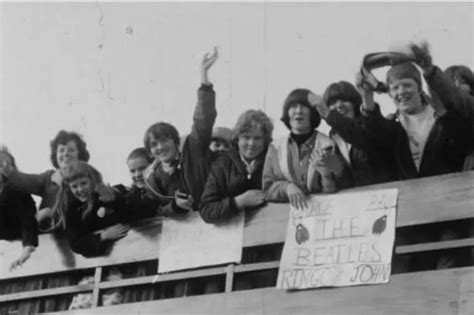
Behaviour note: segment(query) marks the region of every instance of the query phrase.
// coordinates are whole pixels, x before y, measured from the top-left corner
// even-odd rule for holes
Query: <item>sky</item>
[[[175,3],[117,3],[91,2],[87,3],[0,3],[0,143],[6,145],[15,156],[20,170],[30,173],[39,173],[51,168],[49,143],[60,129],[76,131],[83,135],[91,155],[90,163],[99,169],[107,182],[130,184],[125,158],[131,150],[143,145],[144,132],[153,122],[164,121],[174,124],[182,135],[189,132],[199,84],[199,67],[202,55],[218,45],[220,57],[209,73],[216,92],[218,117],[215,125],[233,127],[239,114],[250,108],[262,109],[271,117],[275,125],[274,138],[284,136],[288,131],[279,120],[284,99],[294,88],[308,88],[320,95],[331,82],[343,80],[352,82],[365,54],[399,49],[408,42],[425,40],[430,43],[434,62],[443,69],[456,63],[474,67],[473,15],[474,3]],[[393,105],[386,96],[377,96],[385,114],[393,112]],[[375,73],[383,80],[385,73],[383,69]],[[328,132],[327,126],[321,125],[321,131]]]

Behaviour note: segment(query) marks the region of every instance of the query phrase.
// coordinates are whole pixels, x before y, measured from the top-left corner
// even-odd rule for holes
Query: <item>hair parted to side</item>
[[[79,152],[78,159],[81,161],[89,162],[90,155],[86,147],[86,143],[78,133],[71,131],[60,130],[54,139],[50,143],[51,150],[50,159],[54,167],[57,168],[59,167],[56,156],[58,145],[64,145],[71,141],[75,142]]]
[[[145,159],[148,163],[152,163],[153,161],[153,159],[149,153],[149,151],[144,147],[140,147],[131,151],[127,158],[127,162],[132,159],[136,159],[141,158]]]
[[[144,138],[144,145],[149,152],[150,150],[150,140],[152,135],[157,141],[161,141],[172,140],[178,147],[180,141],[179,137],[179,133],[175,127],[171,124],[163,122],[159,122],[152,125],[146,130]]]
[[[262,130],[264,137],[266,147],[272,140],[273,124],[271,120],[263,111],[250,109],[242,113],[239,117],[232,131],[232,142],[235,146],[240,136],[248,132],[254,128],[259,128]]]
[[[65,214],[74,198],[69,187],[70,182],[85,177],[91,180],[93,187],[96,187],[103,184],[102,175],[96,168],[84,161],[74,161],[66,166],[63,171],[62,169],[63,181],[57,195],[56,202],[53,208],[53,215],[51,219],[50,228],[45,231],[51,231],[60,226],[66,228]],[[82,214],[82,219],[92,210],[93,204],[93,200],[89,200]]]

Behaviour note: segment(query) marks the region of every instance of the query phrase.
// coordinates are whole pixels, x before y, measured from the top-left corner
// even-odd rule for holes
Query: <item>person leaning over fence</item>
[[[36,212],[36,207],[34,201],[31,196],[23,192],[14,189],[6,185],[5,178],[0,175],[0,239],[7,240],[14,240],[21,239],[23,247],[21,254],[18,259],[14,260],[10,266],[10,271],[20,266],[29,259],[34,250],[38,245],[38,228],[35,216]],[[9,164],[12,168],[16,169],[16,164],[13,155],[4,147],[0,147],[0,165]]]
[[[471,138],[466,141],[469,148],[470,155],[465,158],[463,170],[474,170],[474,117],[474,77],[471,70],[464,66],[454,66],[450,67],[443,73],[438,67],[433,64],[432,57],[427,43],[421,44],[411,44],[411,49],[416,59],[416,63],[420,66],[423,71],[424,77],[430,88],[435,91],[437,96],[445,107],[449,110],[455,111],[465,118],[467,123],[470,127],[469,136]],[[462,133],[455,128],[454,132]]]
[[[88,162],[90,156],[85,143],[81,136],[75,132],[70,131],[60,130],[50,144],[51,149],[50,160],[55,169],[39,174],[29,174],[23,173],[13,168],[4,168],[4,175],[8,180],[8,185],[15,189],[30,194],[40,196],[42,199],[39,206],[38,219],[41,225],[47,225],[46,230],[50,230],[50,220],[59,214],[53,212],[53,208],[56,202],[58,192],[62,184],[62,170],[70,163],[79,160]]]
[[[302,208],[306,206],[306,196],[312,193],[326,192],[330,193],[335,192],[338,187],[337,181],[343,173],[343,164],[335,151],[335,144],[328,136],[316,130],[320,123],[321,119],[317,111],[308,101],[309,89],[296,89],[291,92],[285,100],[283,108],[282,121],[290,131],[289,136],[274,141],[269,146],[264,166],[263,177],[263,187],[267,201],[290,202],[295,208]]]
[[[321,101],[310,101],[315,99],[314,94],[310,94],[309,100],[317,109],[322,118],[332,127],[329,134],[331,138],[335,143],[339,153],[343,160],[346,167],[348,177],[347,181],[354,186],[360,186],[381,183],[396,180],[396,173],[392,168],[393,162],[371,150],[367,142],[367,136],[362,121],[360,109],[362,99],[359,93],[351,83],[344,81],[340,81],[331,84],[326,88]]]
[[[56,211],[60,214],[58,220],[54,225],[60,225],[65,229],[70,246],[73,251],[86,257],[91,257],[105,255],[112,244],[116,241],[126,236],[130,228],[126,223],[125,202],[123,196],[118,193],[107,201],[105,202],[101,200],[97,188],[103,186],[102,175],[93,167],[86,162],[76,161],[69,164],[63,171],[63,182],[57,204],[55,206]]]
[[[265,201],[262,185],[262,176],[265,157],[269,144],[272,139],[273,124],[268,116],[260,110],[248,110],[240,115],[232,132],[232,148],[213,163],[209,173],[199,207],[201,216],[207,223],[225,223],[242,211],[252,210],[264,205]],[[235,280],[235,290],[246,289],[271,286],[274,276],[271,272],[265,271],[251,277],[247,274]],[[253,251],[249,250],[244,252],[243,262],[250,263],[265,260],[275,260],[280,257],[268,257],[273,255],[266,250]]]
[[[199,203],[211,162],[211,152],[209,148],[213,126],[217,115],[215,105],[215,94],[212,83],[208,79],[208,70],[214,64],[218,56],[216,47],[213,54],[204,56],[201,66],[201,86],[198,91],[198,102],[193,115],[193,123],[191,133],[180,142],[178,131],[173,125],[163,122],[155,123],[146,130],[144,140],[145,146],[154,158],[154,163],[145,171],[145,180],[147,188],[163,204],[162,211],[163,215],[181,214],[198,209]]]
[[[248,110],[241,114],[232,132],[232,148],[225,154],[220,157],[212,164],[201,199],[199,210],[202,217],[206,222],[211,223],[225,222],[242,210],[260,207],[265,201],[262,186],[262,175],[265,156],[268,146],[272,139],[273,124],[266,114],[259,110]]]
[[[395,159],[395,166],[400,180],[445,174],[461,170],[466,151],[465,144],[465,134],[456,135],[452,130],[457,126],[465,133],[467,132],[467,125],[460,115],[450,109],[439,115],[431,105],[422,90],[421,74],[411,62],[405,62],[390,68],[387,74],[388,93],[397,110],[392,119],[385,119],[381,114],[379,109],[375,104],[371,88],[363,80],[359,73],[356,85],[363,98],[364,123],[371,146],[384,156]]]
[[[132,150],[127,158],[127,164],[132,181],[131,189],[122,185],[118,185],[114,186],[122,195],[125,203],[126,217],[128,222],[131,222],[147,218],[155,217],[159,214],[160,202],[151,195],[151,193],[146,190],[144,176],[144,170],[152,164],[152,159],[147,149],[143,147]]]

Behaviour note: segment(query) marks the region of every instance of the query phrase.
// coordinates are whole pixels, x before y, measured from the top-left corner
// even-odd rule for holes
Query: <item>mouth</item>
[[[397,101],[400,103],[406,103],[410,101],[411,100],[411,96],[405,95],[397,97]]]

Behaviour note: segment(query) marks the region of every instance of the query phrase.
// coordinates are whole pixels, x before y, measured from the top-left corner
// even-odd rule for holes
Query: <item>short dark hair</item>
[[[11,161],[9,161],[13,167],[14,168],[16,169],[17,168],[16,163],[14,156],[10,153],[7,147],[2,145],[1,147],[0,145],[0,161],[3,162],[4,157],[3,159],[2,155],[8,158]]]
[[[239,117],[235,126],[232,131],[232,143],[235,144],[238,140],[239,136],[247,132],[256,126],[260,127],[263,133],[266,147],[272,140],[273,124],[271,120],[263,111],[250,109],[242,113]]]
[[[57,168],[59,167],[56,156],[58,145],[64,145],[71,141],[74,141],[76,145],[79,152],[78,159],[80,161],[89,162],[90,155],[86,147],[86,143],[78,133],[71,131],[60,130],[54,139],[50,142],[51,152],[50,159],[54,167]]]
[[[444,72],[454,83],[455,79],[459,76],[461,78],[470,86],[471,90],[471,94],[473,94],[474,92],[474,75],[470,68],[466,66],[462,65],[455,65],[448,67]]]
[[[132,159],[142,158],[146,160],[148,163],[152,163],[153,161],[153,160],[148,151],[145,147],[140,147],[131,151],[127,158],[127,162],[128,161]]]
[[[310,110],[310,115],[311,127],[313,130],[319,126],[321,121],[321,117],[315,107],[310,104],[307,99],[310,92],[310,90],[306,89],[299,88],[292,91],[287,97],[284,103],[282,115],[280,120],[284,123],[287,128],[291,130],[290,120],[289,115],[289,108],[295,104],[300,104],[306,107]]]
[[[335,82],[329,85],[326,89],[323,95],[323,99],[325,103],[329,106],[339,100],[347,101],[352,103],[354,111],[356,117],[360,116],[360,106],[362,103],[362,97],[356,89],[352,84],[346,81],[338,81],[340,82]]]
[[[149,152],[150,150],[150,144],[149,146],[150,138],[151,134],[156,140],[161,141],[172,140],[179,147],[179,134],[176,128],[172,125],[168,123],[163,122],[159,122],[152,125],[146,130],[144,138],[144,145]]]

